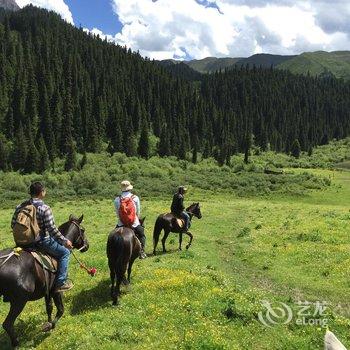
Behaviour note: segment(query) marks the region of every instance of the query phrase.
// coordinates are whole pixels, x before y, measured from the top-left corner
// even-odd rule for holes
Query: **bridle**
[[[78,229],[78,233],[79,237],[82,241],[83,242],[83,246],[80,248],[76,250],[80,251],[86,248],[87,247],[86,242],[86,238],[85,238],[83,233],[85,232],[85,229],[78,224],[78,223],[73,220],[71,220],[71,224],[74,224]]]
[[[192,218],[194,216],[198,218],[199,218],[200,211],[199,213],[198,210],[197,211],[199,204],[197,203],[195,203],[193,204],[189,207],[186,210],[186,211],[190,216]]]

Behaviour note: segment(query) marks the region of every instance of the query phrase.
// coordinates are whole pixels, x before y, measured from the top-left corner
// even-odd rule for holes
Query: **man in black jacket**
[[[184,194],[186,193],[187,189],[187,188],[183,186],[179,186],[178,191],[174,194],[171,206],[171,212],[177,217],[183,218],[185,222],[185,231],[189,231],[188,230],[190,226],[190,217],[188,213],[183,209],[185,209],[184,204]]]

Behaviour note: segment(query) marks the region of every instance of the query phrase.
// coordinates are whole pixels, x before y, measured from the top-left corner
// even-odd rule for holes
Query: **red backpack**
[[[133,196],[129,197],[120,197],[119,217],[121,221],[125,227],[131,227],[134,222],[135,222],[136,218],[136,206],[133,199],[135,197]]]

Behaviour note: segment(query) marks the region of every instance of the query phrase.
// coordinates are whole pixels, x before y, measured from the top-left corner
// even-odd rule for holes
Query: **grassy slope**
[[[200,60],[194,60],[186,62],[191,68],[202,73],[213,72],[217,70],[226,68],[235,64],[245,66],[246,64],[260,66],[268,68],[272,65],[277,67],[279,69],[285,69],[297,74],[305,74],[309,73],[314,76],[323,74],[326,72],[330,72],[337,78],[343,78],[346,80],[350,79],[350,51],[337,51],[331,52],[317,51],[303,53],[297,56],[287,56],[264,54],[258,54],[245,58],[220,58],[210,57]]]
[[[233,65],[241,60],[241,58],[228,58],[230,57],[224,58],[208,57],[203,59],[197,60],[193,60],[186,62],[185,63],[193,69],[201,73],[209,73],[214,72],[221,69],[225,69],[225,68]]]
[[[296,74],[305,74],[309,71],[312,76],[320,75],[326,71],[330,72],[337,78],[343,78],[347,80],[350,79],[350,51],[342,51],[330,52],[318,51],[316,52],[304,53],[292,59],[278,65],[277,68],[281,69],[285,69],[290,71]]]
[[[40,332],[40,326],[45,320],[44,303],[40,301],[29,304],[17,323],[17,328],[22,335],[23,348],[52,349],[83,349],[90,346],[99,349],[149,349],[154,347],[168,349],[321,349],[324,330],[317,327],[289,325],[266,328],[257,321],[256,315],[262,308],[259,301],[263,299],[286,302],[293,307],[295,300],[326,300],[335,314],[344,314],[345,318],[333,315],[329,316],[330,327],[348,346],[350,342],[349,332],[348,295],[349,283],[347,277],[350,267],[349,251],[350,241],[348,236],[350,215],[348,207],[350,174],[346,172],[335,172],[324,170],[312,170],[332,179],[333,185],[328,189],[301,197],[276,196],[269,200],[261,198],[242,199],[231,196],[206,197],[189,193],[188,200],[202,200],[203,219],[193,223],[194,243],[189,252],[176,252],[177,237],[172,234],[168,243],[171,253],[150,258],[135,265],[132,288],[122,299],[120,308],[112,308],[109,301],[108,274],[105,255],[105,243],[107,234],[114,224],[113,208],[109,200],[70,202],[54,205],[57,222],[61,222],[72,212],[85,214],[85,224],[91,243],[91,251],[81,256],[90,265],[97,266],[99,274],[93,279],[85,275],[73,261],[70,268],[70,275],[76,284],[74,289],[65,296],[66,312],[54,333],[45,335]],[[167,210],[168,204],[161,200],[148,200],[143,203],[144,213],[147,217],[148,250],[151,250],[151,232],[156,214]],[[12,210],[3,209],[0,218],[0,235],[2,247],[11,245],[10,233],[7,227]],[[0,349],[8,349],[8,340],[0,332]],[[8,304],[0,303],[0,319],[4,318],[8,308]],[[336,304],[346,306],[341,310],[337,309]]]
[[[239,66],[244,66],[248,64],[251,68],[254,64],[257,68],[261,66],[265,68],[270,68],[271,66],[275,66],[287,61],[297,56],[286,55],[282,55],[262,54],[256,54],[246,58],[242,59],[235,64]]]

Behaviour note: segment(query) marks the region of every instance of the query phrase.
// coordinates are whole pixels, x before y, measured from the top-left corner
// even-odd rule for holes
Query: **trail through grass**
[[[90,251],[79,256],[89,265],[98,267],[98,274],[92,279],[71,260],[70,275],[76,287],[65,296],[66,311],[56,329],[50,334],[41,334],[40,327],[46,318],[43,300],[28,304],[16,324],[16,330],[21,333],[22,349],[153,349],[322,349],[325,329],[318,326],[300,326],[292,322],[286,325],[280,324],[270,328],[263,325],[258,319],[258,313],[265,310],[260,301],[285,302],[297,313],[297,301],[326,301],[328,326],[349,347],[350,305],[348,299],[349,292],[350,248],[349,230],[350,172],[312,170],[320,175],[331,178],[332,185],[324,190],[310,193],[306,196],[275,196],[271,198],[237,198],[230,195],[188,195],[188,201],[201,200],[203,219],[193,221],[194,242],[189,251],[178,252],[178,235],[170,234],[167,244],[169,252],[135,263],[132,279],[132,286],[123,296],[119,307],[112,307],[109,295],[109,275],[105,253],[107,235],[115,223],[112,200],[69,201],[52,205],[58,223],[65,221],[70,213],[84,214],[86,231],[90,240]],[[157,214],[168,210],[169,203],[162,200],[143,200],[143,213],[146,217],[147,252],[152,252],[152,229]],[[0,213],[0,240],[2,248],[13,245],[8,227],[13,209],[2,209]],[[9,349],[8,338],[0,331],[0,349]],[[0,319],[3,320],[8,310],[8,305],[0,301]]]

